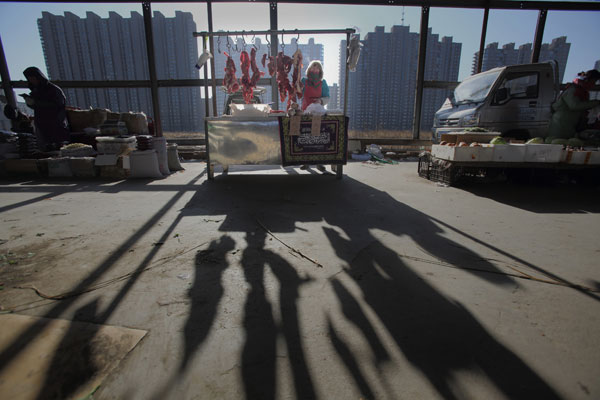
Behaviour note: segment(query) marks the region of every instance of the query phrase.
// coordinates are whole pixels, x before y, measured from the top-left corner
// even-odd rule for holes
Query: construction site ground
[[[340,181],[331,173],[274,166],[232,166],[227,174],[208,181],[203,161],[185,161],[184,170],[156,180],[3,179],[0,183],[0,304],[1,308],[0,392],[14,399],[79,398],[82,390],[94,399],[595,399],[600,398],[600,187],[561,182],[481,182],[449,187],[419,177],[415,160],[396,163],[349,162]],[[34,343],[49,341],[42,357],[32,350]]]

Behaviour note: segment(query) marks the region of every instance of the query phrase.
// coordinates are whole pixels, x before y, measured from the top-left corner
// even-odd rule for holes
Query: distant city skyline
[[[142,13],[141,5],[132,3],[38,3],[0,2],[0,32],[12,80],[23,80],[22,71],[30,65],[43,66],[43,58],[36,22],[43,10],[58,14],[69,11],[83,17],[87,11],[92,11],[103,17],[111,10],[126,16],[132,10]],[[278,29],[355,28],[362,36],[377,26],[385,26],[387,31],[394,25],[404,25],[409,27],[410,31],[418,33],[421,11],[419,7],[331,5],[286,4],[278,4]],[[600,52],[600,42],[592,38],[600,37],[600,11],[548,11],[543,42],[547,43],[552,38],[566,36],[572,44],[568,63],[565,70],[565,82],[572,80],[578,72],[593,68]],[[432,7],[430,11],[429,26],[437,35],[452,37],[454,42],[463,43],[463,48],[458,80],[462,80],[471,74],[472,60],[471,55],[478,51],[484,10]],[[538,13],[534,10],[500,10],[490,9],[485,45],[495,42],[519,44],[533,42]],[[236,30],[269,29],[269,3],[212,3],[214,30]],[[339,41],[345,39],[344,35],[315,35],[316,42],[324,44],[324,57],[325,77],[330,84],[338,81]],[[193,12],[198,31],[208,30],[205,4],[179,3],[152,3],[152,10],[160,11],[167,17],[173,16],[176,10]],[[300,43],[306,43],[307,37],[301,36]]]
[[[111,11],[107,19],[90,12],[83,18],[69,12],[60,15],[44,12],[38,22],[48,76],[52,80],[138,80],[149,79],[146,47],[137,45],[145,39],[143,15],[133,10],[128,18]],[[199,56],[192,33],[197,27],[191,13],[178,11],[173,18],[167,18],[158,11],[154,11],[152,19],[157,75],[161,79],[198,79],[198,71],[193,66]],[[114,112],[143,111],[151,117],[153,113],[150,89],[142,88],[87,88],[83,89],[64,89],[68,105],[81,108],[106,108]],[[197,131],[203,129],[202,113],[195,111],[203,109],[199,88],[159,88],[162,127],[166,131]]]
[[[514,42],[502,44],[495,42],[487,45],[484,50],[484,54],[482,60],[482,72],[501,66],[530,63],[533,51],[532,43],[526,43],[519,45],[517,49]],[[539,62],[552,61],[556,61],[558,65],[559,79],[562,83],[564,76],[569,54],[571,43],[567,42],[567,36],[562,36],[557,38],[553,38],[550,43],[542,43],[539,56]],[[477,63],[479,52],[476,52],[473,57],[473,62],[472,73],[477,73]]]
[[[383,26],[376,27],[373,32],[367,33],[361,41],[363,45],[356,71],[350,74],[348,85],[348,114],[350,118],[350,129],[357,131],[411,131],[413,122],[419,41],[419,34],[410,31],[408,26],[395,25],[391,28],[390,32],[386,32]],[[428,48],[424,74],[426,80],[457,81],[462,48],[462,44],[453,41],[451,37],[440,37],[429,28],[427,41]],[[422,131],[431,129],[434,114],[447,97],[448,90],[428,90],[423,98],[420,124]],[[343,40],[340,44],[340,53],[347,46]],[[340,54],[340,65],[344,63],[344,55]],[[343,83],[340,87],[340,96],[345,89]],[[340,76],[343,73],[340,66]]]

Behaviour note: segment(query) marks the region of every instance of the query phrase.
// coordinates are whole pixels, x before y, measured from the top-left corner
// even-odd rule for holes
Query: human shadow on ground
[[[285,342],[287,355],[291,367],[296,394],[298,399],[316,399],[316,393],[304,354],[303,343],[300,331],[298,311],[299,287],[308,280],[300,277],[294,267],[279,255],[265,248],[266,232],[260,228],[246,233],[247,246],[243,253],[242,264],[245,278],[250,286],[244,309],[244,327],[247,335],[242,354],[242,378],[247,399],[275,399],[276,389],[276,345],[279,334]],[[273,306],[267,298],[264,284],[265,272],[268,267],[279,282],[279,312],[281,319],[279,326],[275,321],[273,315]]]
[[[409,267],[396,253],[376,240],[349,260],[348,274],[360,289],[365,302],[374,313],[407,359],[424,374],[443,399],[458,399],[466,396],[453,386],[456,372],[463,370],[480,371],[502,392],[510,399],[527,399],[536,398],[553,399],[559,397],[549,385],[519,357],[493,337],[464,306],[440,293]],[[362,331],[368,330],[362,317],[355,309],[348,309],[344,314],[349,320],[360,326]],[[326,232],[334,247],[341,245],[345,240],[336,231]],[[341,283],[333,281],[334,286]]]
[[[184,371],[191,358],[205,340],[212,329],[224,291],[221,281],[223,273],[229,265],[226,259],[227,253],[235,248],[235,243],[233,239],[224,235],[218,240],[213,240],[206,250],[201,250],[196,254],[195,263],[196,270],[193,284],[188,293],[191,303],[189,315],[184,328],[184,354],[178,370]]]
[[[519,357],[493,337],[465,307],[445,296],[419,276],[408,264],[404,255],[388,247],[371,233],[375,230],[381,230],[397,237],[408,236],[419,247],[434,258],[457,267],[470,267],[477,261],[477,268],[469,271],[490,284],[515,287],[516,281],[463,245],[443,236],[444,232],[434,219],[394,199],[386,193],[355,181],[363,194],[357,201],[369,199],[372,211],[367,211],[366,217],[352,220],[338,213],[323,212],[325,222],[335,228],[323,227],[324,231],[337,255],[347,264],[346,271],[360,289],[365,302],[374,313],[407,359],[423,373],[443,398],[452,399],[464,397],[452,385],[454,373],[462,369],[479,370],[501,391],[509,398],[518,399],[542,398],[549,399],[559,397],[551,387]],[[345,316],[355,324],[360,326],[366,338],[372,336],[369,325],[356,307],[342,307]],[[349,293],[341,289],[340,283],[333,280],[332,285],[341,302],[347,304]],[[373,351],[376,355],[379,348],[373,347]],[[378,342],[369,338],[368,343]]]
[[[460,242],[447,237],[448,228],[428,215],[398,201],[385,192],[347,177],[340,182],[331,177],[293,176],[228,176],[205,184],[181,212],[185,216],[220,216],[221,232],[245,232],[248,244],[242,262],[246,279],[251,288],[245,305],[244,324],[247,336],[242,356],[242,376],[247,398],[273,398],[276,392],[274,339],[278,333],[272,315],[274,306],[267,299],[263,282],[265,268],[269,266],[281,285],[282,331],[290,352],[290,342],[298,360],[294,378],[297,398],[311,398],[314,394],[311,371],[307,369],[304,352],[299,337],[297,308],[299,279],[298,272],[280,256],[264,249],[265,234],[258,226],[263,226],[275,233],[298,233],[291,240],[297,243],[311,236],[304,226],[312,221],[323,225],[324,232],[336,254],[346,265],[346,272],[360,289],[366,302],[410,362],[423,373],[442,397],[453,398],[462,397],[451,384],[454,374],[465,369],[480,371],[501,391],[511,398],[529,398],[540,395],[545,398],[558,398],[553,389],[517,355],[494,338],[465,307],[450,299],[419,277],[407,263],[406,253],[386,247],[380,240],[380,236],[407,237],[415,243],[409,254],[457,268],[489,284],[513,290],[519,282],[465,245],[470,241],[464,234]],[[389,355],[379,339],[375,328],[363,314],[356,298],[339,281],[330,286],[339,299],[344,317],[358,328],[372,348],[376,367],[388,361]],[[333,346],[348,369],[356,385],[365,396],[376,393],[361,371],[350,346],[337,334],[333,318],[329,323]],[[453,230],[454,237],[460,237],[461,231]],[[383,232],[375,237],[374,231]]]

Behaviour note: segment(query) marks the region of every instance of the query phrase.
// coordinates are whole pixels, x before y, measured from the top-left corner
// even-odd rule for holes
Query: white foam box
[[[494,145],[486,144],[481,144],[481,147],[479,147],[479,161],[482,162],[489,162],[493,161]]]
[[[439,145],[432,145],[431,155],[440,159],[454,161],[479,161],[479,155],[481,147],[472,147],[468,146],[462,147],[457,146]]]
[[[566,162],[570,164],[576,164],[578,165],[587,164],[591,155],[591,152],[589,151],[567,150],[568,154],[567,152]]]
[[[600,163],[600,151],[590,151],[590,156],[588,162],[589,165],[599,165]]]
[[[510,144],[500,145],[496,144],[498,145],[494,145],[493,160],[495,162],[523,162],[525,158],[526,146],[525,144]]]
[[[526,149],[524,162],[559,163],[562,155],[563,146],[554,144],[526,144],[525,149]]]
[[[47,159],[48,167],[48,177],[74,177],[71,169],[70,162],[68,157],[61,157],[59,158],[51,158]]]

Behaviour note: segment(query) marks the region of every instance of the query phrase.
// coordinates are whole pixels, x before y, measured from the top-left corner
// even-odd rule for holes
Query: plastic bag
[[[305,109],[304,114],[318,115],[322,115],[326,113],[326,110],[324,106],[318,103],[312,103]]]
[[[202,67],[209,59],[213,57],[211,53],[206,49],[205,48],[203,52],[200,56],[195,66],[198,69],[202,68]]]
[[[384,156],[381,150],[381,147],[375,144],[372,144],[366,148],[366,152],[372,155],[373,156],[380,158],[384,158]]]

